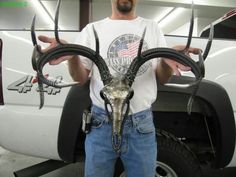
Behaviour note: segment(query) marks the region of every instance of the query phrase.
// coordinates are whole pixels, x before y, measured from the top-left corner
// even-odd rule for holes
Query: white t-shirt
[[[75,43],[83,45],[95,50],[95,39],[92,26],[96,29],[99,38],[100,48],[100,54],[106,62],[112,75],[124,75],[133,58],[137,57],[138,46],[145,27],[146,27],[146,34],[144,39],[143,50],[145,50],[157,47],[166,47],[166,42],[164,36],[157,23],[151,20],[145,19],[141,17],[138,17],[133,20],[114,20],[107,18],[87,25],[79,34]],[[152,103],[155,101],[157,93],[156,74],[156,69],[158,61],[157,59],[150,60],[140,67],[132,87],[134,90],[134,95],[130,102],[130,113],[135,113],[150,108]],[[95,64],[88,59],[80,56],[82,62],[86,68],[90,70],[91,81],[90,86],[90,96],[93,103],[97,106],[104,108],[104,100],[100,96],[100,91],[104,86],[101,80],[99,72]]]

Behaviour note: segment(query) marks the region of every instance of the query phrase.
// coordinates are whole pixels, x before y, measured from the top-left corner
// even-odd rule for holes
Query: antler
[[[199,58],[198,65],[200,69],[202,76],[198,81],[195,88],[194,89],[191,96],[188,101],[187,108],[187,112],[189,115],[192,111],[192,105],[197,92],[199,88],[200,83],[202,79],[205,75],[205,72],[204,61],[207,57],[209,53],[212,43],[212,42],[214,35],[214,29],[213,25],[211,25],[210,32],[208,40],[206,47],[204,51],[204,53],[203,55],[201,51],[199,54]]]
[[[160,57],[165,58],[171,59],[180,63],[184,65],[189,66],[191,67],[191,71],[194,73],[196,81],[189,86],[196,85],[195,89],[193,91],[188,103],[187,108],[187,112],[190,114],[193,101],[193,97],[194,98],[199,87],[199,84],[203,77],[204,77],[205,71],[204,65],[204,61],[207,56],[210,49],[213,37],[213,29],[211,29],[211,33],[204,53],[203,56],[201,52],[199,54],[199,60],[198,62],[194,62],[189,56],[185,55],[189,48],[191,43],[193,31],[194,21],[194,13],[193,2],[192,5],[192,10],[190,24],[189,33],[187,43],[183,51],[177,51],[173,49],[167,48],[158,48],[150,49],[140,54],[141,49],[139,47],[138,55],[132,62],[124,77],[127,82],[131,87],[134,80],[139,69],[143,64],[149,60]],[[144,35],[143,36],[141,40],[142,41],[143,41]],[[141,42],[140,41],[140,46],[142,46]]]
[[[79,83],[74,82],[67,84],[59,84],[55,81],[50,80],[46,78],[43,74],[43,68],[47,63],[56,58],[58,58],[67,55],[78,55],[86,57],[93,61],[97,66],[99,70],[104,85],[108,84],[111,81],[112,77],[106,64],[103,58],[100,56],[99,51],[99,40],[95,28],[93,28],[96,42],[96,51],[84,46],[73,44],[63,44],[59,38],[58,31],[58,22],[59,10],[61,2],[61,0],[58,0],[56,13],[55,18],[55,27],[54,32],[55,34],[55,38],[59,45],[52,49],[51,49],[44,53],[41,52],[41,48],[37,43],[37,42],[35,34],[35,19],[36,17],[34,16],[31,29],[31,35],[33,43],[35,47],[33,53],[32,60],[32,64],[33,68],[37,73],[39,89],[40,97],[40,107],[41,109],[44,103],[43,83],[53,87],[60,88],[72,86]]]
[[[192,0],[191,9],[191,15],[190,24],[188,38],[187,43],[185,47],[181,52],[183,52],[185,55],[188,50],[191,44],[193,32],[194,24],[194,5]]]
[[[69,55],[80,55],[88,58],[92,60],[97,66],[101,75],[104,84],[108,83],[111,79],[111,75],[107,66],[105,62],[101,56],[99,54],[99,40],[95,28],[93,28],[96,44],[96,51],[84,46],[73,44],[62,44],[60,38],[59,40],[58,28],[59,10],[61,2],[61,0],[58,0],[56,13],[55,20],[55,27],[54,31],[55,35],[55,38],[59,44],[58,46],[46,52],[42,55],[40,59],[37,63],[38,73],[39,71],[40,79],[46,84],[55,87],[59,88],[72,86],[79,83],[75,82],[68,84],[58,84],[53,81],[51,81],[44,77],[43,73],[42,75],[42,70],[45,64],[54,59],[62,56]]]
[[[56,10],[54,24],[54,30],[55,38],[58,44],[63,45],[63,42],[62,44],[59,38],[58,28],[59,16],[59,11],[61,3],[61,0],[58,0]]]
[[[194,22],[194,14],[193,3],[192,6],[192,10],[190,24],[189,33],[187,43],[185,47],[182,51],[177,51],[173,49],[169,48],[155,48],[145,51],[140,55],[141,48],[140,50],[141,42],[139,48],[138,55],[132,62],[125,76],[125,78],[129,83],[130,87],[134,81],[134,80],[139,69],[143,64],[149,60],[160,57],[174,60],[184,65],[190,66],[192,68],[192,72],[196,75],[196,79],[199,79],[201,75],[199,68],[195,62],[189,57],[186,55],[186,52],[190,46],[192,37]],[[143,35],[141,40],[139,41],[143,41],[144,35]]]

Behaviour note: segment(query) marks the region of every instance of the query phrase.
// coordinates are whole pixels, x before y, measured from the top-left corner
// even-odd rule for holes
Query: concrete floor
[[[0,147],[0,177],[14,177],[13,171],[14,172],[20,170],[39,163],[46,161],[48,159],[43,159],[27,156],[11,152],[8,151]],[[77,163],[69,165],[54,171],[42,176],[43,177],[83,177],[83,163]]]
[[[26,156],[8,151],[0,147],[0,177],[14,177],[13,171],[17,171],[35,164],[46,161],[48,159],[43,159],[32,157]],[[43,177],[83,177],[83,163],[74,163],[76,164],[71,164],[42,176]],[[235,177],[236,175],[236,168],[226,168],[228,169],[220,170],[209,170],[205,169],[204,172],[204,177]]]

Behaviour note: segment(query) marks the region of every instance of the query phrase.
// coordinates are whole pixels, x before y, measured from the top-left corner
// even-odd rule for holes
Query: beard
[[[128,0],[125,2],[120,2],[120,0],[117,0],[117,10],[122,13],[125,14],[131,12],[133,8],[133,1],[132,0]]]

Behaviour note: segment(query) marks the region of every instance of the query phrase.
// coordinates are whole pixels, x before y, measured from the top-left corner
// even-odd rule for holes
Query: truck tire
[[[174,136],[164,131],[160,130],[157,131],[158,147],[158,153],[157,162],[156,177],[203,177],[201,169],[200,164],[196,157],[188,147]],[[122,168],[121,161],[118,161],[114,177],[126,177],[124,172]]]
[[[165,177],[202,177],[202,173],[201,169],[200,164],[194,153],[183,143],[174,136],[164,131],[158,130],[157,133],[158,146],[158,150],[157,165],[158,165],[157,170],[156,169],[158,175]]]

